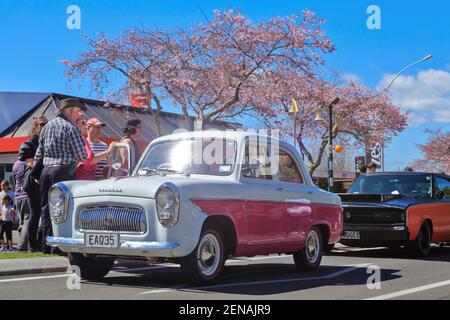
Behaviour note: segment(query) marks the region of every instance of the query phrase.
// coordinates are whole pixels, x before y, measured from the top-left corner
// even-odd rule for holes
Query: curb
[[[36,274],[49,273],[53,273],[66,272],[68,268],[68,266],[64,267],[60,267],[40,268],[29,269],[17,270],[12,270],[0,271],[0,277],[3,276],[14,276],[21,275]]]

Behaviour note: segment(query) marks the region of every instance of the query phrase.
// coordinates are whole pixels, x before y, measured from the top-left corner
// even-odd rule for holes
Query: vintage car
[[[395,172],[391,173],[378,173],[363,175],[358,178],[346,194],[341,194],[344,210],[344,230],[341,241],[344,245],[361,247],[376,246],[386,246],[391,248],[406,247],[411,253],[421,256],[427,256],[430,252],[430,244],[435,243],[444,243],[450,241],[450,176],[443,174],[412,172]]]
[[[48,243],[68,253],[70,262],[84,279],[100,279],[109,272],[116,258],[159,260],[177,262],[193,283],[207,283],[217,279],[228,257],[292,253],[296,265],[302,270],[313,271],[319,267],[324,249],[339,241],[342,231],[342,208],[339,196],[324,191],[315,186],[299,155],[291,145],[270,137],[242,132],[202,131],[204,132],[179,133],[157,139],[149,145],[133,171],[129,172],[129,151],[126,145],[118,144],[111,160],[110,179],[95,182],[73,181],[55,184],[49,192],[54,236],[47,239]]]

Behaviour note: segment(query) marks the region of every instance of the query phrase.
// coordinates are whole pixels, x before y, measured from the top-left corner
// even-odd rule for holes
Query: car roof
[[[400,171],[398,172],[378,172],[366,174],[363,174],[363,176],[374,175],[432,175],[446,178],[450,178],[450,176],[443,173],[424,172],[418,171],[419,172],[409,171]]]
[[[169,140],[173,140],[191,138],[215,138],[222,139],[241,140],[247,137],[256,137],[268,139],[272,141],[279,142],[284,145],[290,144],[286,142],[279,139],[278,137],[270,136],[266,134],[260,134],[256,132],[249,131],[233,130],[203,130],[201,131],[193,131],[185,132],[187,131],[171,134],[172,135],[163,136],[159,138],[154,140],[153,143]]]

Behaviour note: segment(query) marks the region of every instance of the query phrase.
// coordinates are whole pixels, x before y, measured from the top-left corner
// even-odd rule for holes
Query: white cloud
[[[426,114],[418,113],[411,113],[411,114],[408,119],[409,123],[413,125],[420,125],[428,122],[429,120]]]
[[[411,111],[417,118],[423,118],[423,113],[428,113],[433,121],[440,123],[450,123],[450,71],[431,69],[419,72],[416,76],[399,76],[394,82],[389,92],[392,97],[394,102],[400,106],[404,110]],[[394,76],[391,74],[385,74],[382,81],[380,83],[380,87],[386,87]]]

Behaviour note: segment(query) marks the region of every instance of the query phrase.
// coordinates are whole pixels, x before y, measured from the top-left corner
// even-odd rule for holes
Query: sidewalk
[[[63,272],[67,271],[69,264],[67,257],[60,257],[58,256],[56,257],[31,258],[25,259],[5,259],[0,260],[0,276],[7,276],[29,274],[45,273],[56,272]]]
[[[66,272],[69,266],[69,262],[68,258],[59,256],[53,257],[46,257],[19,259],[0,259],[0,276],[8,276],[32,274],[49,273]],[[124,271],[128,269],[141,268],[147,268],[151,266],[150,262],[139,260],[125,260],[119,259],[115,261],[114,269]]]

